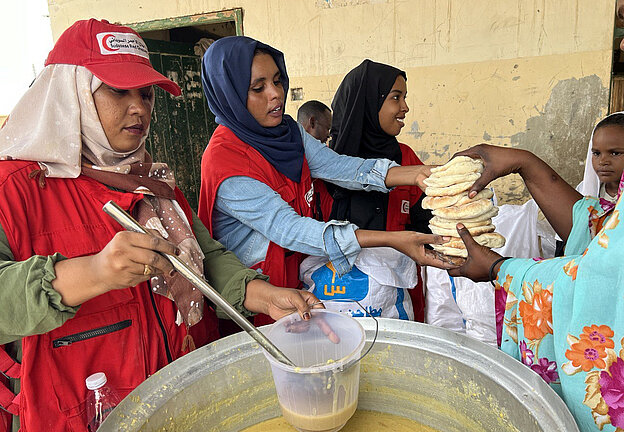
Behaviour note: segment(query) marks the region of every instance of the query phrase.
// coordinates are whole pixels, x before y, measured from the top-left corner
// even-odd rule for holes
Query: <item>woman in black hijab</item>
[[[332,141],[330,145],[337,153],[366,158],[384,158],[392,160],[402,165],[421,165],[422,163],[409,146],[399,143],[396,138],[404,124],[405,115],[409,110],[405,100],[407,93],[405,72],[391,66],[365,59],[361,64],[349,72],[344,78],[335,95],[332,103],[333,117],[331,132]],[[421,210],[420,202],[423,192],[416,186],[396,187],[390,194],[372,192],[352,191],[340,188],[333,188],[332,195],[334,199],[331,218],[341,220],[350,220],[361,228],[393,231],[408,229],[428,233],[428,222],[431,216],[430,212]]]
[[[402,165],[423,165],[409,146],[399,143],[396,138],[405,124],[405,117],[409,109],[406,103],[407,89],[405,72],[391,66],[365,59],[361,64],[349,72],[344,78],[335,95],[332,103],[333,117],[331,132],[332,141],[330,145],[337,153],[365,158],[384,158],[392,160]],[[428,223],[432,213],[421,208],[422,190],[415,186],[403,186],[395,188],[389,193],[369,192],[348,190],[331,185],[329,189],[334,201],[330,218],[340,220],[348,220],[362,228],[388,231],[411,230],[422,232],[429,232]],[[422,321],[424,317],[424,297],[421,286],[410,291],[416,319]]]

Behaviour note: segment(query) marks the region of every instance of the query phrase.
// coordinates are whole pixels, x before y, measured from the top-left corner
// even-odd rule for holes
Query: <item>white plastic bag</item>
[[[452,278],[448,275],[447,271],[433,267],[423,267],[423,278],[426,289],[425,312],[425,322],[432,325],[446,328],[458,332],[465,332],[465,327],[462,313],[456,302],[451,282]]]
[[[300,279],[304,282],[304,287],[315,294],[320,300],[324,301],[327,308],[358,317],[367,315],[356,303],[347,301],[333,302],[329,300],[357,300],[372,316],[414,320],[412,301],[407,290],[416,286],[418,282],[418,268],[412,259],[394,249],[385,247],[362,249],[351,271],[345,275],[339,277],[332,265],[325,257],[307,257],[300,266]]]

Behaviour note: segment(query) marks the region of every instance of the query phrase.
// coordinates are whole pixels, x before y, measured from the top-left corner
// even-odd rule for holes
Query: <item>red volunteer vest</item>
[[[212,234],[212,214],[219,186],[225,179],[235,176],[246,176],[264,183],[279,194],[300,216],[312,217],[311,199],[312,201],[310,169],[304,157],[301,179],[299,183],[294,182],[279,172],[255,149],[242,141],[227,127],[219,125],[213,134],[207,148],[202,157],[201,172],[202,179],[198,213],[199,217]],[[304,257],[301,253],[288,251],[274,242],[270,242],[265,259],[251,268],[261,269],[263,274],[268,275],[273,285],[292,288],[300,288],[299,273],[299,266]],[[262,325],[274,322],[268,316],[260,314],[254,320],[255,325]]]
[[[84,378],[98,371],[105,372],[111,385],[124,397],[145,379],[170,362],[184,354],[181,349],[186,328],[175,324],[177,310],[174,303],[165,297],[152,294],[146,282],[135,287],[108,292],[84,303],[75,316],[60,327],[41,335],[28,336],[22,339],[21,390],[19,397],[19,412],[22,431],[86,431],[85,401],[87,394]],[[23,261],[35,255],[49,256],[57,252],[68,258],[95,254],[101,250],[122,228],[100,209],[111,198],[126,210],[131,210],[142,195],[113,191],[84,175],[76,179],[47,178],[45,188],[40,188],[35,180],[28,178],[28,174],[39,167],[34,162],[4,161],[0,163],[0,223],[5,232],[16,261]],[[190,329],[198,347],[214,339],[216,324],[214,313],[206,310],[205,320]],[[191,221],[191,211],[180,191],[176,189],[176,198]],[[84,332],[100,329],[103,334],[89,337]]]
[[[386,231],[396,231],[405,230],[405,226],[410,223],[410,209],[418,200],[423,193],[421,189],[416,186],[398,186],[389,193],[388,204],[388,209]],[[402,161],[401,165],[405,166],[414,165],[421,165],[423,164],[410,147],[400,143],[402,155]]]
[[[388,209],[386,231],[396,231],[405,230],[406,225],[410,224],[410,209],[418,200],[423,193],[421,189],[416,186],[398,186],[389,193]],[[422,279],[422,273],[419,266],[419,280],[417,286],[408,290],[412,301],[415,321],[424,322],[425,297]],[[402,165],[405,166],[423,164],[410,147],[404,144],[400,143],[402,155]]]
[[[418,200],[423,193],[421,189],[416,186],[398,186],[389,192],[388,203],[388,211],[386,227],[386,231],[398,231],[405,230],[405,226],[410,223],[410,217],[409,210]],[[313,181],[314,187],[314,193],[319,204],[324,221],[328,221],[333,203],[333,199],[327,190],[323,181],[316,179]],[[402,165],[421,165],[423,164],[410,147],[404,144],[400,144],[402,155]]]

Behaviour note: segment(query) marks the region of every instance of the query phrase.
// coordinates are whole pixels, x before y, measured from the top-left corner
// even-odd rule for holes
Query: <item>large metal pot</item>
[[[563,402],[539,376],[523,365],[495,348],[447,330],[418,323],[380,318],[378,336],[374,347],[361,365],[359,409],[379,411],[406,417],[444,432],[496,431],[500,432],[579,431],[572,416]],[[99,432],[114,431],[205,431],[224,432],[235,431],[281,415],[269,366],[259,346],[247,334],[239,333],[192,352],[153,375],[132,392],[109,416]],[[360,319],[366,331],[368,342],[374,337],[375,323],[371,318]]]

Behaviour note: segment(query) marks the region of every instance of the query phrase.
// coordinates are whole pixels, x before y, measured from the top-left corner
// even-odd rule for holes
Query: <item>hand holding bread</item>
[[[438,252],[446,256],[465,257],[469,256],[464,243],[458,235],[456,227],[457,223],[463,223],[470,234],[478,244],[491,248],[502,247],[505,243],[504,237],[495,232],[495,227],[492,223],[492,218],[498,213],[498,209],[491,200],[493,193],[490,189],[483,189],[470,198],[469,191],[480,178],[483,171],[483,162],[479,159],[475,159],[465,156],[459,156],[452,159],[444,165],[431,169],[431,175],[423,182],[428,186],[425,190],[426,196],[423,200],[423,208],[431,209],[434,216],[430,221],[430,229],[435,234],[452,237],[448,242],[431,246]]]

